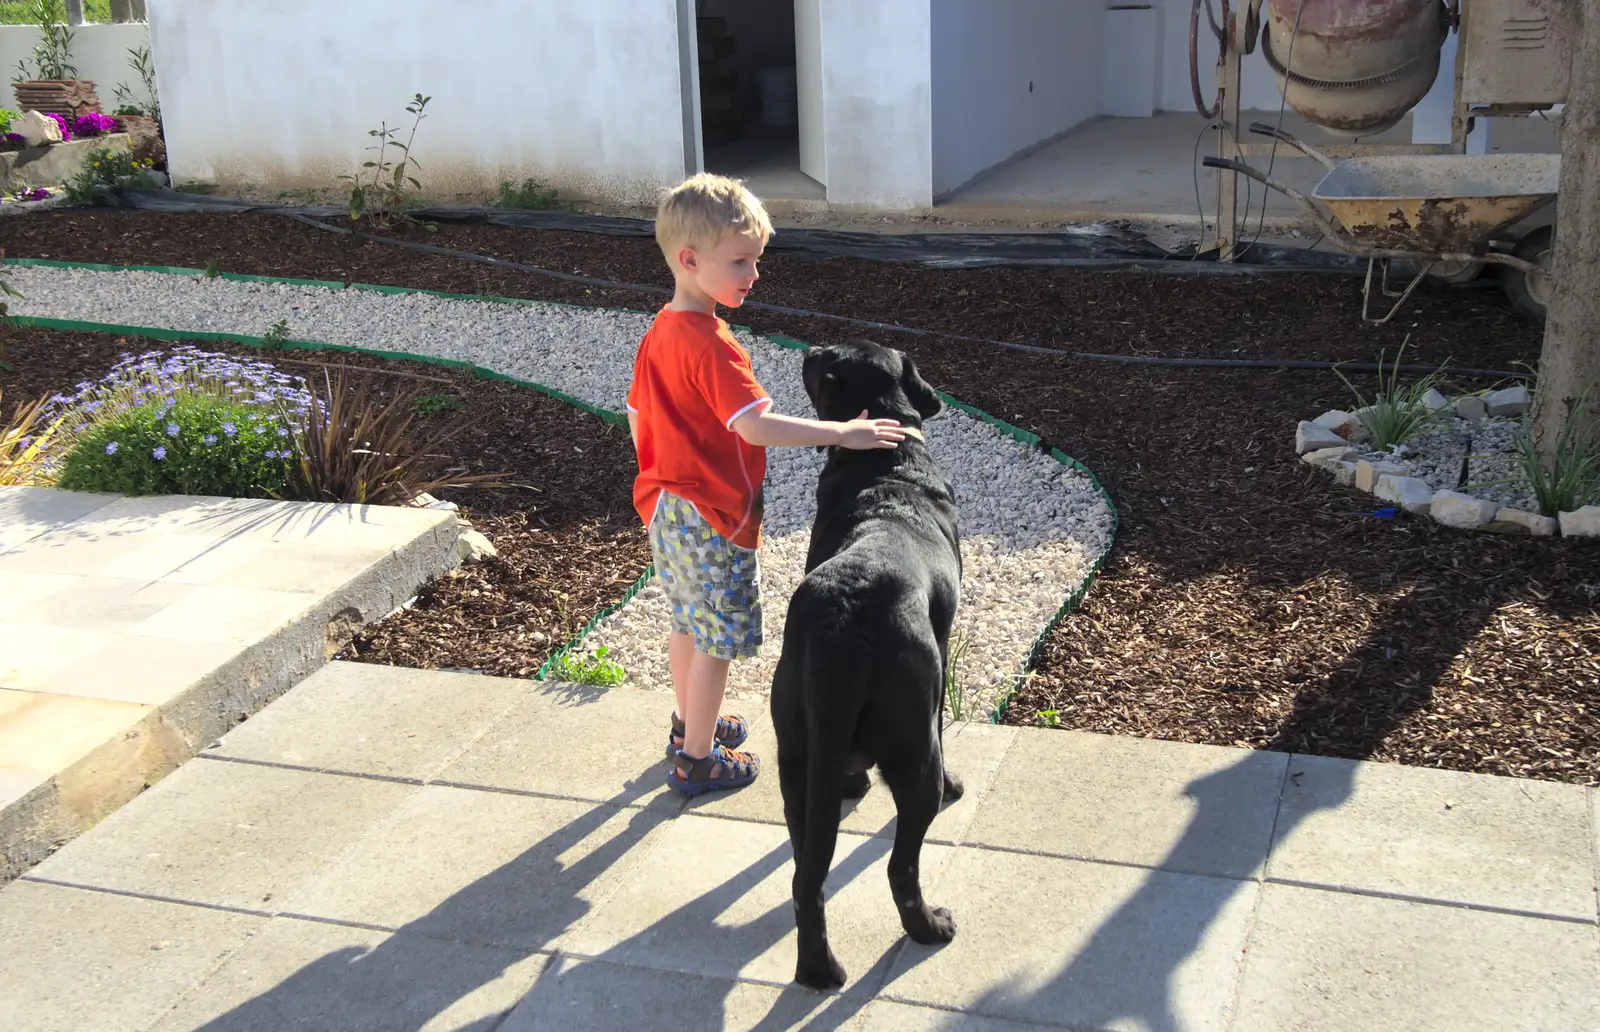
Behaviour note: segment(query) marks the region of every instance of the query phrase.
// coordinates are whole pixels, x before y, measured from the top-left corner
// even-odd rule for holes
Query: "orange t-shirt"
[[[663,309],[643,338],[637,353],[627,405],[635,420],[640,471],[635,483],[634,502],[640,516],[648,527],[663,489],[689,502],[717,532],[734,544],[752,550],[759,546],[766,459],[764,449],[749,444],[730,428],[734,421],[751,410],[769,407],[773,402],[755,378],[749,354],[736,340],[725,321],[712,315]]]

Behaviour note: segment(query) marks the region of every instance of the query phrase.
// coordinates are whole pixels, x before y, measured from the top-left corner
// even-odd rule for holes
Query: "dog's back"
[[[834,452],[821,475],[806,577],[791,599],[771,698],[785,811],[796,858],[795,898],[800,941],[796,980],[821,989],[843,985],[844,972],[827,946],[821,891],[832,860],[843,799],[867,790],[866,770],[876,765],[895,798],[899,824],[888,873],[904,927],[919,942],[943,942],[955,932],[950,915],[923,902],[916,868],[921,842],[943,796],[959,795],[959,784],[944,771],[939,725],[949,633],[960,592],[961,563],[954,496],[919,433],[895,451]],[[915,425],[940,410],[937,398],[900,353],[870,345],[849,351],[814,352],[807,360],[807,389],[823,418],[849,418],[864,409]],[[828,383],[841,384],[830,399]]]

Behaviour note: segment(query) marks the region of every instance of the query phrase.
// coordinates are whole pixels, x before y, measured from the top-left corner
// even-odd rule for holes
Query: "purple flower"
[[[227,436],[231,438],[236,434],[237,430],[236,426],[231,422],[227,422],[223,424],[222,429]]]
[[[114,119],[102,114],[90,112],[78,117],[72,125],[73,131],[77,136],[97,136],[116,131],[117,125]]]
[[[289,431],[285,428],[279,428],[277,431],[277,435],[281,438],[287,438],[289,435]]]
[[[118,450],[119,446],[117,442],[111,442],[106,445],[105,450],[106,454],[111,455],[115,454]]]
[[[166,428],[166,432],[169,437],[176,437],[180,432],[180,427],[176,424],[169,424]]]
[[[217,436],[214,434],[207,434],[204,439],[204,443],[207,445],[215,445],[218,440]]]
[[[167,451],[165,447],[157,447],[152,451],[152,455],[157,461],[162,460],[166,457]]]
[[[47,117],[55,121],[61,129],[63,142],[69,141],[73,139],[73,134],[65,116],[51,112],[45,113]]]
[[[279,453],[273,450],[269,450],[265,452],[265,457],[269,459],[276,459],[279,457]]]
[[[25,144],[25,139],[20,133],[7,133],[4,137],[5,142],[15,144]]]

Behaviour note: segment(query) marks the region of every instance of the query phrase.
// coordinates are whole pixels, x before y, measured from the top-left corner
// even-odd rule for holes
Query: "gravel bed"
[[[1367,452],[1362,458],[1396,462],[1407,467],[1411,476],[1424,480],[1435,490],[1451,490],[1494,501],[1502,506],[1538,513],[1538,504],[1524,477],[1518,459],[1515,434],[1522,424],[1519,418],[1488,418],[1472,421],[1448,417],[1401,446],[1397,452]],[[1466,484],[1461,487],[1462,459],[1466,459]]]
[[[25,299],[13,303],[15,313],[122,325],[260,336],[282,318],[292,338],[455,359],[548,386],[608,410],[622,409],[635,348],[650,319],[637,313],[536,304],[508,304],[279,284],[264,284],[155,273],[12,267],[7,274]],[[927,425],[934,455],[956,487],[964,536],[965,581],[956,634],[969,640],[971,650],[958,673],[967,717],[987,717],[1024,667],[1030,647],[1066,599],[1082,585],[1110,541],[1114,515],[1090,478],[960,411],[950,410]],[[801,576],[822,456],[810,449],[774,449],[769,454],[763,569],[767,640],[761,659],[735,666],[729,694],[743,699],[764,696],[779,652],[786,601]],[[634,685],[670,691],[666,652],[667,608],[653,585],[598,625],[587,644],[614,648]],[[774,396],[777,410],[800,414],[810,410],[800,379],[801,354],[745,333],[759,379]]]

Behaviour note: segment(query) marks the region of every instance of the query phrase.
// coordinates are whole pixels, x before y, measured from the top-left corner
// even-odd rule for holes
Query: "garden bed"
[[[1272,748],[1594,783],[1600,770],[1600,550],[1581,541],[1509,539],[1453,531],[1416,518],[1373,519],[1374,502],[1298,461],[1283,431],[1339,394],[1338,379],[1326,372],[1130,367],[883,333],[878,338],[911,351],[932,380],[961,399],[1036,432],[1089,465],[1108,487],[1124,518],[1114,560],[1085,601],[1045,642],[1035,676],[1010,706],[1006,720],[1197,742]],[[766,265],[758,293],[763,300],[934,329],[1087,351],[1196,357],[1376,360],[1411,334],[1407,361],[1504,370],[1537,360],[1539,336],[1491,294],[1422,291],[1407,323],[1370,330],[1359,325],[1360,281],[1303,277],[1158,277],[1044,269],[948,271],[854,261],[806,261],[777,254]],[[213,259],[229,271],[343,280],[651,309],[658,298],[571,284],[347,239],[270,217],[73,212],[0,224],[0,246],[13,256],[196,266]],[[443,227],[428,242],[626,282],[666,283],[653,241],[482,227]],[[424,653],[498,611],[506,586],[482,583],[478,596],[437,594],[399,619],[414,621],[378,657],[411,665],[488,666],[467,655],[452,663]],[[745,311],[739,318],[758,329],[824,343],[856,332],[831,322]],[[630,456],[622,439],[614,464],[574,470],[574,481],[625,494]]]
[[[84,171],[91,153],[99,149],[131,149],[131,137],[121,133],[81,139],[0,153],[0,193],[6,193],[23,187],[52,186],[68,182]]]

